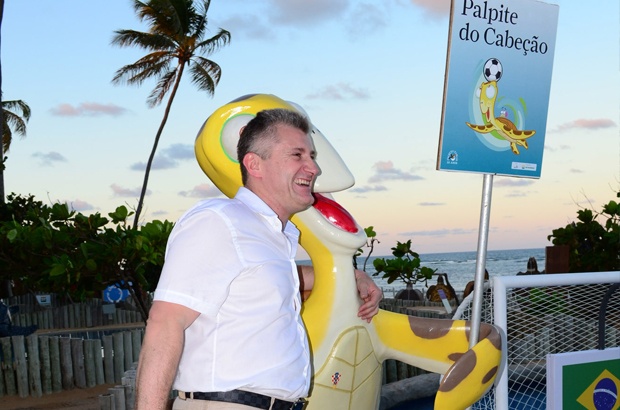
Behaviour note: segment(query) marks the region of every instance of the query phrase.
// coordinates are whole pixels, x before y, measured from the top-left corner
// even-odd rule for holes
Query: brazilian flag
[[[562,401],[564,410],[615,410],[620,409],[620,401],[618,397],[620,390],[620,357],[619,359],[603,361],[583,363],[563,366],[562,371],[563,388],[562,389]]]

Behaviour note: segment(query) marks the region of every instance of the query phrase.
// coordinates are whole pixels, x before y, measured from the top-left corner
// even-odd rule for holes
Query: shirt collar
[[[260,214],[273,223],[277,222],[277,228],[282,230],[282,225],[276,213],[258,196],[250,190],[244,187],[240,187],[235,196],[235,198],[243,203],[253,211]],[[283,230],[286,232],[292,228],[296,230],[295,225],[288,220]]]

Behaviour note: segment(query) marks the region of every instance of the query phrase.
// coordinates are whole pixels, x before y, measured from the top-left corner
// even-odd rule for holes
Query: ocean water
[[[476,251],[470,252],[458,252],[440,253],[420,254],[421,265],[432,269],[436,269],[436,273],[446,273],[451,286],[457,291],[462,291],[468,282],[474,279],[476,267]],[[503,250],[488,250],[486,257],[486,267],[490,277],[497,275],[515,275],[519,272],[525,272],[527,268],[527,263],[530,257],[536,258],[539,272],[545,269],[545,248],[533,248],[531,249]],[[392,293],[404,288],[404,283],[398,280],[389,285],[382,277],[382,273],[372,278],[383,289],[386,297],[393,297]],[[376,257],[372,257],[366,260],[363,255],[357,259],[358,268],[362,269],[366,261],[366,272],[372,275],[376,272],[372,262]],[[418,283],[413,287],[421,290],[425,289],[424,283]],[[428,286],[436,284],[436,276],[428,281]],[[377,256],[386,258],[390,256]]]

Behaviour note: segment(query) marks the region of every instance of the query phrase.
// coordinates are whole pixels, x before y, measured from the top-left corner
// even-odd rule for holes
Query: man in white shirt
[[[234,198],[203,201],[186,212],[178,221],[168,240],[165,263],[150,313],[139,361],[136,404],[138,410],[166,409],[170,388],[180,391],[173,408],[180,410],[209,409],[263,409],[268,410],[301,409],[310,386],[311,368],[308,340],[300,314],[302,300],[300,291],[307,292],[313,288],[313,271],[311,267],[297,267],[294,262],[300,231],[288,220],[296,213],[304,210],[313,204],[312,186],[319,171],[307,119],[294,111],[277,109],[259,112],[243,129],[238,146],[243,185]],[[364,272],[356,271],[358,290],[364,302],[357,313],[361,319],[370,321],[377,311],[382,292]]]

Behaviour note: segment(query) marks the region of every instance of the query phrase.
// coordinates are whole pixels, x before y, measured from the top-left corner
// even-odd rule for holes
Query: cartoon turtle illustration
[[[476,92],[476,96],[479,98],[480,106],[484,124],[479,125],[466,122],[467,126],[479,133],[489,133],[496,131],[498,135],[510,143],[511,150],[515,154],[520,154],[517,145],[520,145],[526,149],[528,148],[528,144],[526,140],[535,134],[536,130],[519,130],[515,124],[504,115],[495,116],[495,103],[499,92],[497,82],[501,76],[501,63],[496,59],[489,59],[485,65],[483,72],[487,81],[482,83]],[[488,70],[489,65],[496,67],[499,65],[499,74],[489,77]]]

